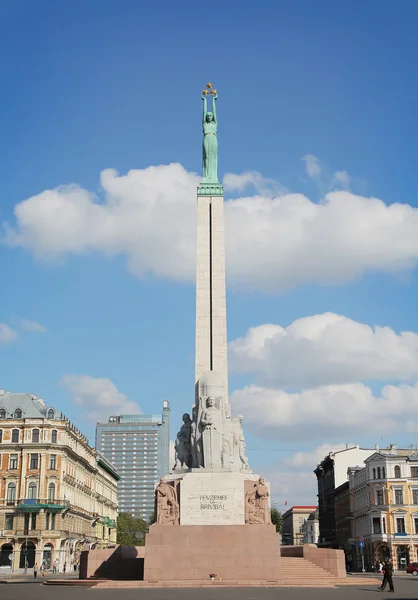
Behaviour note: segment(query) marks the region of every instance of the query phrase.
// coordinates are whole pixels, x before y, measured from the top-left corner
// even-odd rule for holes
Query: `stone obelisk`
[[[204,373],[213,372],[217,374],[218,390],[208,391],[207,396],[212,392],[223,397],[226,404],[228,400],[227,335],[226,320],[225,255],[224,203],[223,187],[218,181],[217,163],[218,154],[216,101],[218,95],[210,82],[202,93],[203,107],[203,179],[197,190],[197,258],[196,281],[196,346],[195,371],[196,397],[205,390],[199,390],[198,382]],[[207,110],[207,95],[213,95],[212,112]]]

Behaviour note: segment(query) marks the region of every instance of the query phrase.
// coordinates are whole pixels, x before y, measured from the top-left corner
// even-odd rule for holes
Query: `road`
[[[416,600],[418,596],[418,579],[403,577],[394,577],[395,593],[379,592],[375,587],[364,585],[325,589],[305,588],[245,588],[233,589],[227,588],[205,589],[196,588],[148,589],[104,589],[44,586],[40,583],[32,581],[11,583],[0,585],[0,595],[8,600],[21,600],[28,595],[31,600],[54,600],[58,597],[62,600],[74,600],[76,595],[78,600],[114,600],[116,595],[122,600],[154,600],[302,600],[367,600],[371,600],[374,594],[382,600],[387,600],[394,598],[401,600]]]

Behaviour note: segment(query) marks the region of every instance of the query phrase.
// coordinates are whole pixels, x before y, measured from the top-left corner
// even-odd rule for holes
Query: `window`
[[[377,478],[380,479],[381,479],[381,469],[379,466],[377,469]]]
[[[396,532],[399,533],[405,533],[405,521],[403,517],[399,517],[401,518],[396,518]]]
[[[386,520],[384,516],[382,519],[383,531],[383,533],[386,533]]]
[[[5,419],[6,417],[6,410],[3,408],[1,408],[0,411],[0,419]]]
[[[45,528],[46,530],[50,530],[50,513],[48,512],[46,513],[45,514]]]
[[[51,470],[56,470],[56,461],[57,455],[53,454],[50,455],[49,468]]]
[[[30,469],[38,469],[38,454],[31,454],[30,457]]]
[[[54,419],[55,417],[55,413],[54,409],[48,409],[47,414],[47,418],[50,419]]]
[[[7,490],[7,501],[8,503],[12,503],[15,502],[16,498],[16,485],[14,482],[10,482],[8,485]]]
[[[418,534],[418,519],[416,516],[414,519],[415,534]]]
[[[377,469],[373,468],[373,479],[376,479],[376,470]]]
[[[36,519],[37,515],[36,513],[32,513],[31,516],[31,530],[35,530],[36,528]]]
[[[381,522],[380,517],[376,517],[378,518],[373,518],[373,534],[380,534],[381,532]]]
[[[10,454],[9,457],[9,469],[13,470],[18,468],[18,454]]]
[[[31,482],[28,487],[28,499],[36,499],[37,493],[37,488],[36,483],[32,482]]]
[[[396,465],[398,466],[395,466],[394,471],[394,476],[395,478],[399,478],[401,477],[401,473],[400,466]]]
[[[54,501],[55,499],[55,485],[54,483],[50,483],[48,487],[48,501]]]
[[[51,435],[51,442],[53,443],[57,443],[57,430],[52,430]]]
[[[5,518],[5,529],[8,530],[13,530],[14,513],[6,513]]]
[[[32,443],[39,443],[39,439],[40,433],[39,429],[33,429],[32,432]]]
[[[1,429],[0,432],[0,444],[2,441],[3,432]]]
[[[56,515],[57,514],[53,513],[51,515],[51,529],[54,530],[55,530],[55,521]]]
[[[403,489],[395,489],[395,504],[400,505],[404,504],[403,503]]]
[[[17,408],[14,412],[14,418],[17,419],[21,419],[23,414],[21,409],[19,408]]]
[[[418,504],[418,489],[414,489],[412,490],[413,504]]]
[[[381,505],[385,503],[385,500],[383,494],[383,490],[376,490],[376,504],[377,504]]]
[[[382,476],[384,480],[386,477],[385,467],[382,467]]]
[[[12,443],[19,443],[19,430],[17,429],[13,429],[12,432],[12,437],[11,439]]]
[[[411,477],[416,478],[418,478],[418,467],[411,467]]]

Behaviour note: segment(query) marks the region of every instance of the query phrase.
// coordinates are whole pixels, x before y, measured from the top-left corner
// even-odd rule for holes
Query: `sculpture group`
[[[188,413],[183,415],[183,424],[177,435],[175,443],[175,462],[173,470],[196,468],[219,469],[234,471],[249,470],[245,449],[245,441],[242,426],[243,418],[241,414],[231,419],[229,404],[225,403],[223,397],[201,396],[192,411],[192,419]]]

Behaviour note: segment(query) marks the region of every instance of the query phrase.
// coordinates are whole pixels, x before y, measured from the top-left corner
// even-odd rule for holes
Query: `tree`
[[[145,545],[145,535],[148,531],[148,525],[146,521],[132,517],[129,513],[120,513],[117,518],[117,543],[122,545],[137,546],[141,546]]]
[[[271,519],[272,523],[276,528],[276,532],[281,533],[282,529],[282,522],[283,520],[281,512],[277,509],[275,508],[271,508]]]

